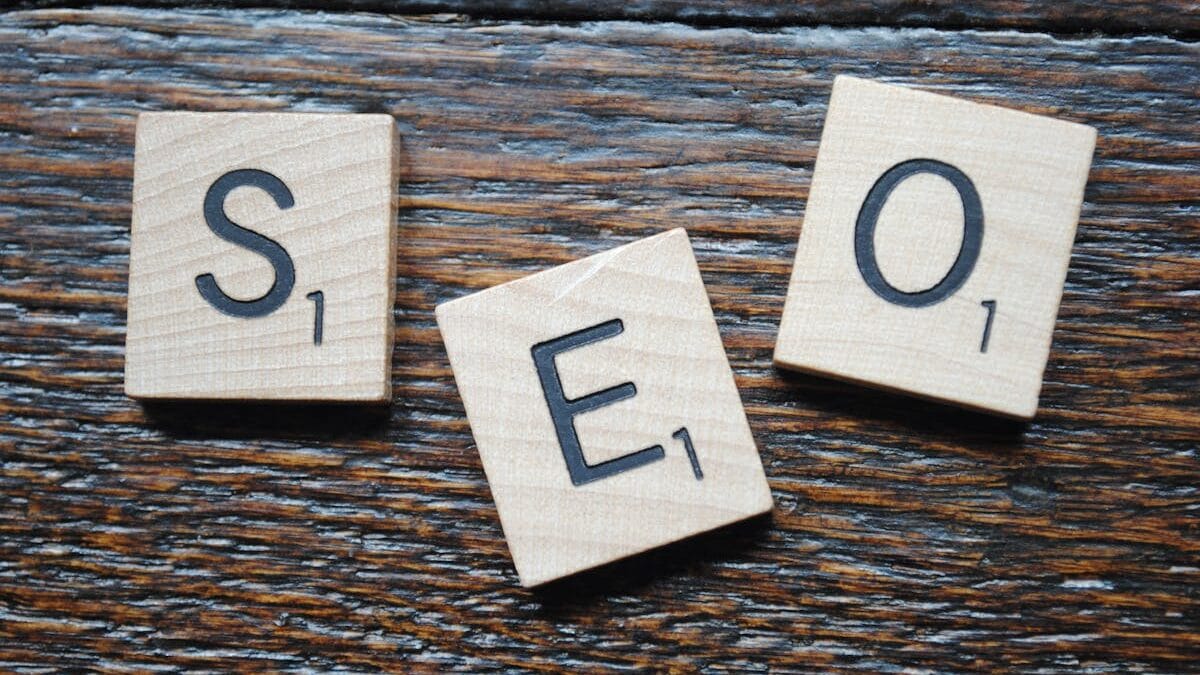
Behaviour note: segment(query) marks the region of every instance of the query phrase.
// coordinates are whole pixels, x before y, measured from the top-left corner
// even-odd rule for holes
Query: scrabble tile
[[[397,145],[394,121],[389,115],[236,113],[150,113],[139,116],[136,137],[126,352],[126,393],[136,398],[303,400],[380,402],[389,400],[393,321]]]
[[[436,317],[521,583],[530,587],[771,510],[772,498],[686,232],[677,229],[440,305]]]
[[[778,365],[1019,418],[1031,418],[1035,414],[1095,140],[1091,127],[930,93],[840,76],[833,89],[774,356]]]

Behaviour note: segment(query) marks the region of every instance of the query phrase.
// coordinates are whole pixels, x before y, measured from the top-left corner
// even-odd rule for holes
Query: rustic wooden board
[[[652,667],[808,670],[850,668],[1189,670],[1200,648],[1199,317],[1200,226],[1199,45],[1163,37],[1059,38],[1035,34],[872,29],[698,30],[682,26],[603,22],[568,26],[355,14],[115,10],[10,12],[0,24],[0,594],[0,667],[270,667],[353,668]],[[770,358],[832,78],[837,72],[881,78],[1091,124],[1100,135],[1038,415],[1027,427],[771,368]],[[776,500],[773,516],[536,592],[519,589],[433,318],[436,303],[677,226],[688,227]],[[389,112],[398,118],[403,150],[392,406],[384,409],[137,404],[121,395],[134,114],[159,109]]]
[[[701,26],[774,27],[798,25],[935,27],[945,29],[1014,29],[1069,33],[1138,34],[1152,33],[1194,39],[1200,34],[1200,5],[1192,0],[1067,0],[1048,2],[1036,0],[973,0],[932,2],[915,0],[813,0],[802,2],[767,0],[306,0],[205,0],[206,7],[274,7],[336,11],[360,11],[398,14],[461,13],[481,18],[550,21],[610,20],[675,21]],[[179,0],[98,0],[92,4],[170,8],[195,6]],[[79,6],[78,0],[16,0],[14,4],[25,9]]]

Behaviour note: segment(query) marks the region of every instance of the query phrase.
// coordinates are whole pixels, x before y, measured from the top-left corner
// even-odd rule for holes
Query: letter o
[[[928,159],[914,159],[899,163],[884,173],[871,188],[859,212],[855,228],[855,254],[857,266],[864,281],[878,296],[894,304],[909,307],[923,307],[935,304],[950,296],[964,284],[972,272],[979,256],[983,234],[983,215],[980,197],[973,183],[967,175],[957,168],[944,162]],[[874,237],[878,219],[883,208],[895,188],[905,179],[921,173],[930,173],[946,179],[957,191],[962,202],[964,219],[962,242],[957,257],[948,272],[938,283],[923,291],[905,292],[891,285],[882,275],[875,253]]]

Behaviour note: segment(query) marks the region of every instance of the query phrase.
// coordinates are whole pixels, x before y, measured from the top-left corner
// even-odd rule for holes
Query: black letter
[[[864,281],[878,296],[895,304],[910,307],[924,307],[940,302],[960,288],[972,272],[979,255],[983,233],[983,216],[980,198],[970,178],[956,167],[939,161],[927,159],[914,159],[897,164],[882,175],[869,192],[858,215],[855,232],[855,251],[857,264]],[[919,173],[931,173],[945,178],[956,188],[962,201],[964,218],[962,243],[956,260],[943,279],[932,287],[923,291],[905,292],[894,287],[884,279],[878,265],[874,248],[874,236],[878,218],[882,209],[895,187],[906,178]]]
[[[275,278],[271,289],[262,297],[248,301],[238,300],[227,295],[219,288],[213,275],[208,273],[200,275],[195,279],[196,286],[203,299],[220,311],[236,317],[260,317],[271,313],[284,304],[292,291],[295,279],[293,263],[285,249],[272,239],[233,223],[225,214],[224,202],[229,193],[239,187],[247,186],[258,187],[273,197],[279,209],[288,209],[294,205],[294,199],[288,187],[277,177],[264,171],[253,169],[242,169],[226,173],[214,182],[205,196],[203,209],[205,220],[210,229],[222,239],[249,249],[267,258],[274,270]]]
[[[578,486],[637,468],[663,458],[666,454],[660,444],[594,465],[587,464],[574,425],[574,416],[636,396],[635,384],[628,382],[575,399],[566,399],[554,359],[558,354],[616,336],[623,332],[623,322],[618,318],[535,345],[532,349],[533,358],[572,483]]]

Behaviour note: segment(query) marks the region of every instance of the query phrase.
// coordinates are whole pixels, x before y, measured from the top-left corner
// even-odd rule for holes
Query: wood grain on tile
[[[137,127],[126,348],[126,393],[135,398],[385,401],[390,399],[395,253],[395,123],[389,115],[182,113],[142,113]]]
[[[677,229],[440,305],[436,316],[521,583],[530,587],[770,511],[772,499],[686,231]]]
[[[775,352],[776,364],[1021,418],[1035,414],[1095,142],[1095,131],[1086,126],[858,78],[838,77],[833,88]]]

